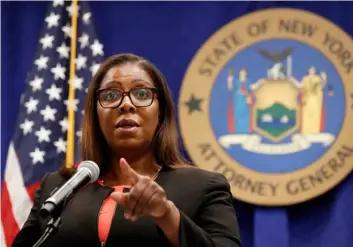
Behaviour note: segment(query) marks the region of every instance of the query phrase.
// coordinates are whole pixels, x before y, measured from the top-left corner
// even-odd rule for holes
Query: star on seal
[[[189,112],[189,116],[192,112],[197,111],[201,112],[202,111],[200,105],[203,100],[203,99],[200,98],[196,98],[194,94],[191,95],[189,100],[183,103],[188,107]]]

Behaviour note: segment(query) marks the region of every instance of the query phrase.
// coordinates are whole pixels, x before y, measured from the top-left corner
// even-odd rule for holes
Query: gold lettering
[[[256,22],[249,24],[247,28],[247,32],[250,37],[256,37],[262,34],[266,33],[266,32],[268,29],[268,20],[263,20],[259,22]]]
[[[323,45],[327,47],[330,53],[334,54],[345,69],[347,74],[348,74],[352,71],[353,67],[353,58],[352,51],[347,50],[344,45],[338,38],[334,37],[328,33],[327,32],[323,41]]]
[[[220,42],[217,46],[213,48],[211,53],[204,59],[199,69],[199,74],[203,76],[210,77],[213,75],[213,70],[218,64],[218,63],[222,61],[223,57],[235,47],[240,44],[241,44],[241,41],[235,32],[234,32],[229,35],[225,37]]]
[[[215,67],[216,65],[216,64],[210,57],[209,55],[203,62],[200,68],[199,69],[199,73],[202,75],[204,75],[208,77],[212,76],[212,67]]]
[[[323,168],[322,166],[318,173],[321,173],[324,178],[324,179],[329,180],[333,175],[327,166],[323,166]]]
[[[220,47],[218,48],[214,48],[214,53],[215,59],[219,62],[223,56],[225,56],[227,52],[224,50],[222,50],[224,49]]]
[[[312,37],[315,33],[317,31],[318,27],[310,23],[306,23],[298,20],[285,20],[281,19],[279,23],[279,31],[282,32],[282,31],[286,32],[290,32],[296,34],[305,36],[310,37]]]
[[[338,151],[337,156],[340,161],[340,162],[344,163],[345,159],[349,157],[353,154],[353,149],[344,145],[340,151]]]
[[[308,177],[303,177],[299,179],[299,180],[300,189],[303,191],[308,191],[310,188],[310,184],[307,182],[309,182]]]
[[[297,180],[290,180],[286,185],[286,189],[289,194],[294,195],[298,193],[299,191],[299,189],[297,185]]]
[[[352,156],[353,152],[353,148],[343,145],[337,152],[335,157],[331,158],[327,163],[322,166],[315,172],[306,176],[291,180],[286,184],[286,189],[289,194],[293,195],[306,191],[313,189],[319,185],[332,178],[338,171],[341,168],[345,165],[345,161],[347,158]]]
[[[237,46],[243,43],[242,42],[241,40],[235,32],[233,32],[229,37],[233,45],[232,48]]]
[[[206,143],[207,144],[200,144],[199,147],[201,150],[201,154],[204,155],[205,160],[207,161],[211,159],[212,158],[216,157],[216,153],[211,148],[210,144]]]
[[[341,166],[342,168],[342,164],[340,162],[339,164],[336,158],[331,158],[328,163],[328,165],[335,173]]]

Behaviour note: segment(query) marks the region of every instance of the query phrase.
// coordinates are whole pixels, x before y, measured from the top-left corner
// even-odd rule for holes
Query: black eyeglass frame
[[[131,103],[136,107],[147,107],[151,106],[157,94],[157,88],[153,87],[137,87],[139,88],[134,88],[128,91],[123,91],[118,88],[109,88],[97,89],[95,93],[97,101],[98,101],[102,108],[116,108],[120,106],[125,96],[128,96],[130,100]],[[131,91],[137,90],[138,89],[146,89],[151,90],[152,94],[152,98],[150,104],[142,106],[136,106],[133,101],[130,95]],[[103,105],[100,100],[100,96],[99,98],[100,93],[106,91],[106,90],[110,90],[112,89],[116,89],[120,91],[122,93],[120,101],[116,106],[103,106]]]

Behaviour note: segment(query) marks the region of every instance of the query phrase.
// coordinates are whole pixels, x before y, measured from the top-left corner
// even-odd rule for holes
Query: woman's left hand
[[[131,168],[125,159],[120,159],[120,166],[122,174],[126,176],[130,182],[131,188],[129,192],[114,192],[111,194],[111,198],[118,203],[125,206],[124,211],[124,215],[126,219],[133,221],[137,220],[140,216],[150,216],[155,220],[159,220],[165,217],[172,211],[174,204],[167,199],[165,191],[153,180],[150,177],[141,175],[139,174]]]

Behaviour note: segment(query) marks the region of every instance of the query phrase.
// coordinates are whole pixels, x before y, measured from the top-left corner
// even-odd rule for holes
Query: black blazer
[[[241,247],[237,218],[233,206],[233,201],[229,184],[225,177],[218,173],[213,173],[197,168],[178,168],[176,169],[162,169],[156,181],[166,192],[168,198],[177,206],[181,213],[179,238],[181,247]],[[78,246],[101,246],[98,235],[98,215],[102,202],[114,190],[109,187],[104,187],[95,182],[88,185],[77,193],[66,207],[62,214],[62,222],[58,231],[55,235],[50,236],[43,246],[57,247]],[[118,206],[115,213],[105,247],[115,246],[142,247],[140,246],[154,247],[171,246],[160,228],[148,217],[141,218],[135,222],[131,222],[124,219],[122,206]],[[63,184],[67,180],[56,172],[46,175],[43,179],[40,186],[35,195],[34,205],[27,220],[13,242],[13,247],[31,247],[40,237],[45,227],[46,221],[39,218],[38,212],[41,205],[54,188]]]

